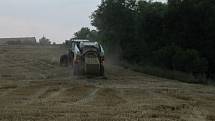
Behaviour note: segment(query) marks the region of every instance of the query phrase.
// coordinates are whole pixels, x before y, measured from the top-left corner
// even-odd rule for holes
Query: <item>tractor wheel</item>
[[[104,67],[105,66],[101,65],[100,70],[100,76],[104,76]]]
[[[69,64],[72,66],[73,66],[74,54],[73,53],[69,53],[69,58],[68,56],[69,60]]]
[[[73,75],[75,75],[75,76],[80,74],[80,68],[78,64],[73,64]]]
[[[60,58],[60,65],[62,66],[66,66],[67,68],[69,60],[68,55],[62,55]]]

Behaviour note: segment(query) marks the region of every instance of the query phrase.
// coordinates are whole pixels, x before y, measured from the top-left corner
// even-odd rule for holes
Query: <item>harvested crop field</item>
[[[109,64],[106,64],[105,69],[105,78],[99,77],[72,76],[72,67],[61,67],[58,62],[60,55],[66,53],[66,49],[58,46],[49,47],[19,46],[0,46],[0,120],[3,121],[215,121],[215,87],[213,86],[183,83],[178,81],[165,79],[144,74],[135,72],[121,67]]]

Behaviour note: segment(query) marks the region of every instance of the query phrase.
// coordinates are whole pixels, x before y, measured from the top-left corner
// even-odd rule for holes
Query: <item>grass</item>
[[[183,83],[166,79],[135,72],[130,69],[126,69],[120,66],[109,64],[105,65],[106,79],[93,77],[87,77],[83,76],[79,77],[72,77],[71,68],[61,67],[58,63],[60,55],[67,52],[65,48],[51,47],[10,47],[0,48],[0,52],[5,51],[0,56],[1,63],[0,64],[0,92],[0,121],[108,121],[143,120],[147,121],[156,120],[171,121],[169,120],[186,121],[202,121],[202,116],[206,121],[210,121],[214,120],[215,115],[215,92],[215,88],[211,86],[191,84]],[[140,67],[136,65],[126,65],[130,68],[137,69],[136,71],[145,71],[156,74],[167,74],[158,69],[149,67]]]
[[[180,81],[188,83],[200,83],[207,84],[208,82],[208,81],[205,76],[200,75],[195,77],[196,76],[192,76],[194,75],[190,73],[190,74],[183,72],[172,70],[165,69],[158,67],[153,66],[145,65],[129,64],[124,62],[120,64],[122,65],[122,66],[126,68],[132,69],[134,71],[143,73],[156,76],[166,78]]]

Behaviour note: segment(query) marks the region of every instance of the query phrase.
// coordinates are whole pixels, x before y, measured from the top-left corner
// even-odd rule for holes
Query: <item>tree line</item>
[[[202,75],[208,78],[215,78],[215,5],[215,0],[170,0],[166,3],[138,0],[103,0],[96,10],[91,16],[91,24],[97,28],[96,34],[96,39],[105,45],[108,52],[114,51],[120,53],[120,58],[132,64],[146,65],[150,65],[166,69],[179,71],[191,74],[195,76]]]

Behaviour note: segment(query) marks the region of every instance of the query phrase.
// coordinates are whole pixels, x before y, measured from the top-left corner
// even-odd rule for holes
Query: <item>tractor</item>
[[[97,42],[91,42],[88,40],[72,40],[70,45],[68,54],[67,55],[63,55],[62,58],[66,58],[65,59],[66,60],[62,62],[67,62],[63,65],[71,65],[73,68],[73,74],[76,75],[80,75],[84,74],[89,75],[98,75],[103,76],[104,74],[104,50],[102,46]]]

